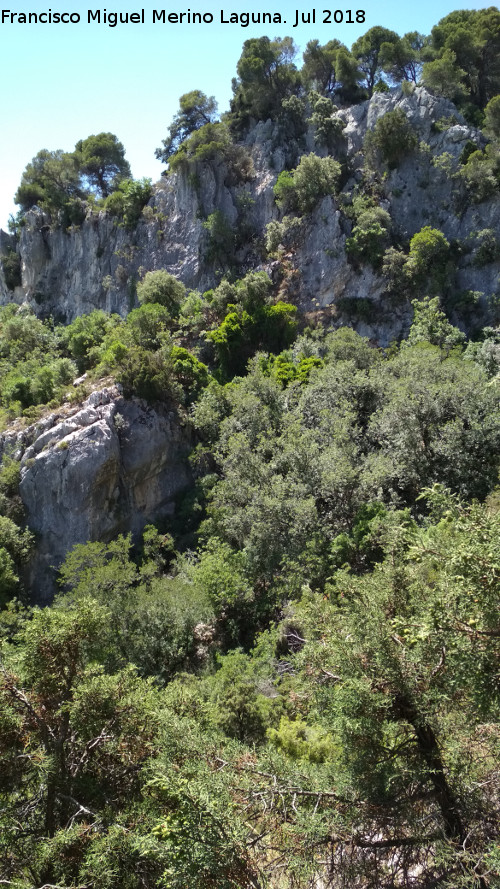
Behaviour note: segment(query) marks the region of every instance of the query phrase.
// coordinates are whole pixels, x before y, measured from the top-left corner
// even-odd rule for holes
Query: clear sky
[[[292,35],[301,52],[313,37],[324,43],[335,37],[349,45],[373,25],[383,25],[401,34],[414,29],[427,34],[438,19],[463,5],[449,0],[423,0],[416,4],[393,0],[336,5],[299,3],[294,0],[268,0],[260,5],[242,0],[221,0],[217,7],[212,0],[180,0],[167,6],[164,0],[143,0],[145,7],[123,0],[100,6],[69,0],[4,0],[4,8],[16,13],[29,12],[78,13],[82,20],[77,24],[12,24],[7,21],[0,25],[0,59],[2,68],[0,162],[0,226],[5,228],[9,214],[16,211],[12,199],[26,165],[41,148],[71,150],[79,139],[104,131],[114,132],[123,143],[134,176],[158,179],[163,166],[154,158],[154,149],[159,146],[176,111],[180,94],[196,88],[217,98],[220,112],[227,109],[242,43],[250,37]],[[125,13],[140,12],[144,8],[145,24],[118,24],[114,29],[103,23],[88,23],[88,10]],[[232,12],[271,12],[281,14],[281,23],[248,26],[221,23],[221,9],[228,20]],[[200,12],[213,15],[213,23],[153,24],[153,9],[169,12]],[[337,10],[365,9],[365,23],[330,23],[324,23],[324,9]],[[297,9],[300,16],[316,11],[316,22],[293,27]],[[481,8],[486,3],[466,4],[466,8]]]

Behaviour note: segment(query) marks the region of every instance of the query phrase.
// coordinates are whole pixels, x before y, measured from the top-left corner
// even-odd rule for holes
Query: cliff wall
[[[22,264],[22,287],[13,297],[29,301],[40,316],[51,316],[65,323],[96,308],[124,315],[136,305],[136,284],[144,271],[164,268],[182,280],[188,288],[204,291],[218,282],[221,272],[207,258],[208,234],[202,222],[217,209],[233,227],[241,221],[242,196],[245,204],[245,225],[251,236],[237,256],[242,274],[250,268],[273,269],[262,248],[266,224],[279,217],[272,188],[284,163],[284,152],[276,141],[276,126],[270,122],[257,124],[245,141],[252,156],[255,173],[249,182],[234,185],[222,160],[204,164],[196,178],[177,173],[160,181],[138,225],[130,232],[104,212],[90,211],[81,226],[65,230],[51,226],[40,211],[29,212],[18,243]],[[464,248],[456,266],[455,285],[457,291],[472,289],[489,297],[498,287],[498,262],[479,269],[471,261],[470,243],[476,231],[500,228],[500,203],[495,199],[465,206],[457,200],[456,172],[463,149],[471,142],[482,145],[482,134],[467,125],[450,101],[432,96],[420,87],[406,97],[399,87],[339,113],[345,123],[344,140],[351,175],[343,191],[351,191],[361,179],[363,138],[385,113],[401,107],[413,126],[421,146],[384,177],[382,206],[391,214],[394,238],[405,241],[427,224],[440,229],[450,241],[458,241]],[[326,198],[303,222],[298,240],[287,259],[290,283],[286,296],[307,312],[331,308],[341,300],[370,299],[377,310],[377,323],[355,322],[358,330],[383,344],[406,331],[410,317],[408,306],[384,310],[385,281],[369,265],[356,269],[348,260],[344,245],[353,225],[334,199]],[[0,301],[5,302],[13,298],[0,279]],[[314,136],[309,131],[305,148],[314,148]],[[445,164],[435,163],[442,156],[449,158]],[[345,320],[339,312],[338,324]]]

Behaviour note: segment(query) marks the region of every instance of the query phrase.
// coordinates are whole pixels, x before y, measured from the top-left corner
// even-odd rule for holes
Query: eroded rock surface
[[[108,541],[120,533],[138,534],[146,523],[173,514],[175,497],[190,484],[190,474],[186,458],[190,445],[189,432],[174,413],[165,409],[154,409],[139,399],[125,400],[115,386],[93,392],[79,409],[65,405],[39,423],[19,432],[11,432],[3,438],[3,448],[21,459],[21,476],[20,493],[26,510],[28,526],[36,536],[36,551],[29,568],[28,584],[36,601],[47,602],[54,596],[56,571],[69,549],[76,544],[96,540]]]
[[[241,223],[243,205],[246,228],[254,234],[238,255],[242,275],[250,268],[271,268],[258,251],[252,252],[251,242],[262,243],[267,223],[279,217],[272,188],[285,161],[276,122],[259,122],[248,134],[245,144],[252,157],[254,175],[246,182],[235,183],[221,159],[199,167],[196,180],[180,173],[159,182],[138,226],[131,232],[105,213],[90,212],[81,226],[67,230],[51,227],[43,214],[35,210],[27,214],[19,245],[22,263],[23,288],[15,294],[7,292],[0,274],[0,302],[26,298],[40,316],[68,322],[78,315],[99,308],[125,316],[136,304],[136,283],[144,271],[164,268],[184,282],[187,287],[203,291],[218,284],[218,270],[207,259],[208,234],[202,222],[217,209],[233,227]],[[474,290],[488,299],[498,291],[499,262],[478,269],[471,260],[470,247],[476,231],[500,229],[500,202],[495,198],[476,204],[464,204],[456,175],[463,149],[471,142],[480,147],[484,141],[480,132],[468,126],[453,104],[418,87],[408,96],[399,87],[373,96],[371,100],[338,112],[345,124],[343,143],[353,175],[344,188],[351,192],[361,180],[363,139],[385,113],[401,108],[413,126],[421,146],[385,177],[383,206],[391,215],[394,239],[404,244],[426,224],[441,230],[449,240],[464,246],[455,271],[455,291]],[[373,303],[377,320],[369,324],[343,315],[341,305],[334,314],[336,324],[347,322],[382,345],[407,332],[411,311],[408,306],[396,309],[384,303],[385,281],[368,263],[359,268],[349,262],[344,246],[353,226],[338,202],[328,197],[304,220],[300,236],[288,260],[293,286],[283,289],[282,296],[297,303],[304,312],[335,308],[339,303],[363,298]],[[306,151],[326,152],[316,144],[311,128],[305,137]]]

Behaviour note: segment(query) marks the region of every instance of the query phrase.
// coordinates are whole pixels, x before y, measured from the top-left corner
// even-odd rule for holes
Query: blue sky
[[[3,84],[1,105],[2,131],[0,142],[0,226],[5,228],[9,214],[16,210],[12,199],[26,165],[41,148],[72,150],[77,140],[102,131],[114,132],[123,143],[134,176],[158,179],[163,166],[154,158],[154,149],[159,145],[178,106],[179,95],[197,87],[218,100],[220,112],[227,109],[231,92],[231,83],[244,39],[265,34],[272,38],[291,34],[302,52],[309,39],[318,38],[322,44],[334,37],[349,45],[370,27],[380,24],[401,34],[412,29],[427,33],[438,20],[462,4],[440,0],[409,4],[394,0],[340,5],[298,3],[294,0],[282,0],[250,5],[241,0],[215,5],[212,0],[174,3],[168,7],[160,0],[145,4],[145,24],[121,24],[114,28],[87,22],[87,9],[115,12],[140,11],[142,7],[126,0],[101,6],[67,0],[52,0],[48,2],[5,0],[3,8],[16,12],[78,12],[82,18],[80,24],[0,24],[0,54]],[[152,24],[152,10],[165,8],[169,12],[187,11],[213,13],[213,24]],[[243,26],[219,23],[222,8],[227,19],[231,12],[279,12],[286,24]],[[365,9],[366,17],[364,24],[323,24],[323,9]],[[316,9],[316,23],[292,28],[297,8],[301,14]],[[467,4],[467,8],[481,8],[485,3]]]

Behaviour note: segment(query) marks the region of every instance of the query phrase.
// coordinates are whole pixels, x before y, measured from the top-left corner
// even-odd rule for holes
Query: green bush
[[[458,173],[464,182],[471,199],[475,203],[480,203],[497,193],[500,174],[500,152],[497,144],[491,143],[482,151],[478,149],[469,155],[467,162]]]
[[[276,203],[283,212],[294,211],[301,215],[312,212],[319,201],[327,195],[335,195],[341,171],[341,165],[331,157],[321,158],[313,153],[302,157],[296,169],[290,173],[283,171],[278,177],[274,190]]]
[[[207,220],[203,222],[203,227],[207,231],[208,241],[205,253],[205,258],[207,262],[211,262],[226,268],[234,263],[236,244],[236,234],[234,229],[230,222],[222,211],[217,210],[208,216]]]
[[[477,232],[475,238],[475,250],[473,258],[473,263],[478,269],[495,261],[500,258],[500,243],[494,229],[484,229]]]
[[[308,122],[314,129],[315,140],[319,146],[324,146],[330,153],[335,148],[341,138],[345,123],[340,117],[336,116],[338,109],[333,103],[331,99],[315,91],[310,91],[308,98],[312,112]]]
[[[391,169],[397,167],[403,158],[416,149],[418,142],[416,134],[402,109],[397,109],[393,112],[388,112],[377,120],[374,128],[366,134],[364,145],[365,153],[370,163],[376,165],[379,158]]]
[[[219,327],[209,333],[207,337],[215,346],[218,362],[224,377],[229,378],[236,374],[243,373],[248,360],[258,348],[273,352],[279,352],[291,343],[295,337],[297,326],[295,319],[296,307],[279,301],[274,305],[262,305],[253,309],[252,314],[241,306],[229,305],[229,310]]]
[[[159,270],[147,272],[142,281],[137,284],[137,297],[141,305],[155,303],[164,307],[168,312],[171,317],[178,317],[180,306],[186,295],[186,288],[182,283],[172,275],[163,270]]]
[[[172,363],[172,369],[177,383],[181,386],[185,396],[185,400],[189,402],[195,400],[200,393],[208,384],[210,379],[210,375],[207,367],[186,349],[178,346],[173,346],[170,353],[170,359]]]
[[[171,322],[171,316],[169,310],[161,304],[155,303],[145,303],[138,308],[131,311],[126,320],[126,329],[130,332],[132,340],[135,344],[145,349],[155,351],[170,339],[167,332]]]
[[[485,108],[483,129],[487,134],[493,138],[500,139],[500,95],[495,95],[488,103]]]
[[[285,250],[289,250],[295,245],[300,233],[302,223],[300,219],[293,216],[284,216],[281,222],[277,220],[273,220],[267,224],[266,228],[265,241],[266,249],[269,254],[275,254],[281,246]]]
[[[176,153],[169,159],[170,169],[173,173],[181,170],[186,173],[194,173],[198,164],[218,162],[223,162],[227,164],[229,174],[233,184],[247,181],[253,177],[254,171],[252,159],[247,149],[243,146],[234,144],[228,128],[224,123],[206,123],[190,135],[180,146]]]
[[[352,236],[346,239],[346,251],[354,260],[368,262],[375,268],[380,267],[390,237],[391,219],[389,213],[380,207],[371,207],[363,210],[357,218],[356,223],[352,231]]]
[[[118,186],[117,190],[110,194],[106,199],[103,206],[107,212],[122,219],[126,228],[131,229],[136,227],[141,217],[143,209],[148,202],[152,194],[152,186],[151,179],[144,178],[140,180],[126,179],[121,181]]]
[[[169,400],[173,395],[172,376],[164,356],[159,352],[152,352],[139,346],[124,347],[121,343],[115,346],[121,346],[120,353],[115,372],[117,381],[122,384],[124,395],[128,397],[135,395],[150,402]]]
[[[99,349],[105,338],[121,321],[118,316],[110,316],[101,310],[94,310],[91,314],[79,316],[70,324],[58,329],[59,340],[62,346],[77,363],[80,373],[89,369],[99,360]]]
[[[410,242],[410,250],[406,268],[410,281],[418,286],[428,282],[432,285],[442,287],[446,279],[448,262],[450,253],[450,245],[442,232],[429,226],[425,226],[413,236]]]

